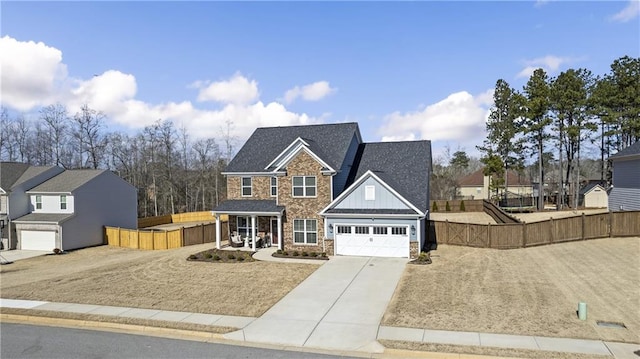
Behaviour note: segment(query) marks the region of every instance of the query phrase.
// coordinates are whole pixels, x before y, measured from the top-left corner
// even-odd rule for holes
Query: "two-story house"
[[[0,162],[0,249],[6,250],[11,249],[15,249],[17,245],[15,226],[12,221],[30,212],[29,201],[29,197],[25,192],[29,189],[49,179],[62,172],[62,168],[54,166],[31,166],[25,163],[11,162]]]
[[[55,249],[68,250],[104,244],[103,226],[134,228],[137,224],[137,195],[134,187],[110,171],[104,170],[67,170],[25,191],[28,196],[29,212],[13,221],[16,227],[19,249],[42,250],[49,251]]]
[[[257,128],[223,172],[227,177],[227,199],[213,210],[217,218],[224,214],[229,215],[229,231],[250,238],[268,235],[271,243],[281,249],[344,255],[408,257],[417,255],[425,242],[425,221],[428,215],[429,178],[431,167],[431,150],[429,141],[363,143],[357,123]],[[221,229],[218,225],[216,230],[219,238]]]

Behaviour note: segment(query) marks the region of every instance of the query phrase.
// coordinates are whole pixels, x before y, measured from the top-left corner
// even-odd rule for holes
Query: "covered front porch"
[[[229,219],[228,233],[230,238],[229,243],[230,247],[249,248],[254,252],[259,248],[267,246],[274,246],[279,249],[283,249],[282,230],[282,226],[284,214],[284,206],[277,206],[275,200],[228,200],[213,209],[216,220],[216,248],[221,249],[222,245],[220,241],[221,235],[221,230],[220,217],[223,215],[228,215]]]

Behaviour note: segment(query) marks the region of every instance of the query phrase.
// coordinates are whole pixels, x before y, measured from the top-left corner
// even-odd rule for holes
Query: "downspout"
[[[8,238],[8,244],[7,242],[8,248],[5,249],[8,250],[12,249],[13,245],[12,244],[12,231],[11,227],[12,221],[10,212],[11,192],[7,193],[7,201],[6,205],[7,213],[7,218],[8,224],[7,222]],[[17,249],[17,245],[16,243],[16,247]]]

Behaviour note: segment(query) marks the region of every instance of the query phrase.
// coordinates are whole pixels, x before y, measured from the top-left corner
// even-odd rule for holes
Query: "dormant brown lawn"
[[[146,251],[104,246],[79,250],[63,255],[52,255],[20,261],[0,267],[0,286],[2,298],[23,299],[119,306],[227,315],[250,316],[260,316],[319,267],[312,264],[279,263],[269,262],[233,263],[209,263],[186,261],[188,255],[210,248],[212,244],[205,244],[164,251]]]
[[[640,238],[610,238],[522,249],[506,250],[482,249],[442,245],[432,253],[433,264],[425,266],[408,265],[383,319],[383,325],[435,329],[611,340],[640,343]],[[616,329],[597,327],[596,320],[623,322],[628,329]],[[581,300],[587,303],[588,321],[580,321],[575,313]]]

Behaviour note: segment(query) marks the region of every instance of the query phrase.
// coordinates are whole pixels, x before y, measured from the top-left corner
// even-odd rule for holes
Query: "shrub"
[[[187,258],[191,260],[196,260],[197,258],[198,257],[194,254],[191,255]]]
[[[461,212],[465,212],[466,210],[464,201],[463,199],[460,203],[460,208],[459,208]]]
[[[437,212],[438,210],[437,202],[435,201],[433,201],[432,210],[433,212]]]
[[[449,202],[447,201],[445,205],[445,209],[448,213],[449,211],[450,213],[451,209]]]
[[[206,259],[210,259],[214,256],[210,253],[208,252],[204,254],[204,256]]]
[[[241,262],[245,260],[246,259],[242,256],[239,256],[235,259],[239,262]]]
[[[324,253],[321,253],[321,257],[324,257],[322,258],[327,257],[327,253],[326,252],[322,252]]]
[[[317,253],[315,251],[313,252],[312,252],[308,255],[311,257],[317,257]]]
[[[299,252],[297,251],[293,251],[292,254],[294,256],[299,256]]]
[[[302,253],[301,253],[303,257],[308,257],[309,255],[306,251],[302,251]]]
[[[280,255],[283,254],[283,251],[279,249],[275,252]]]
[[[53,251],[54,254],[61,254],[62,252],[63,251],[58,248],[54,248]]]
[[[218,261],[222,258],[218,255],[217,254],[213,255],[213,257],[212,257],[214,261]]]
[[[229,260],[233,260],[237,257],[232,253],[231,253],[227,255],[227,257]]]
[[[282,253],[284,256],[288,256],[289,254],[286,250],[284,251],[282,251]]]

